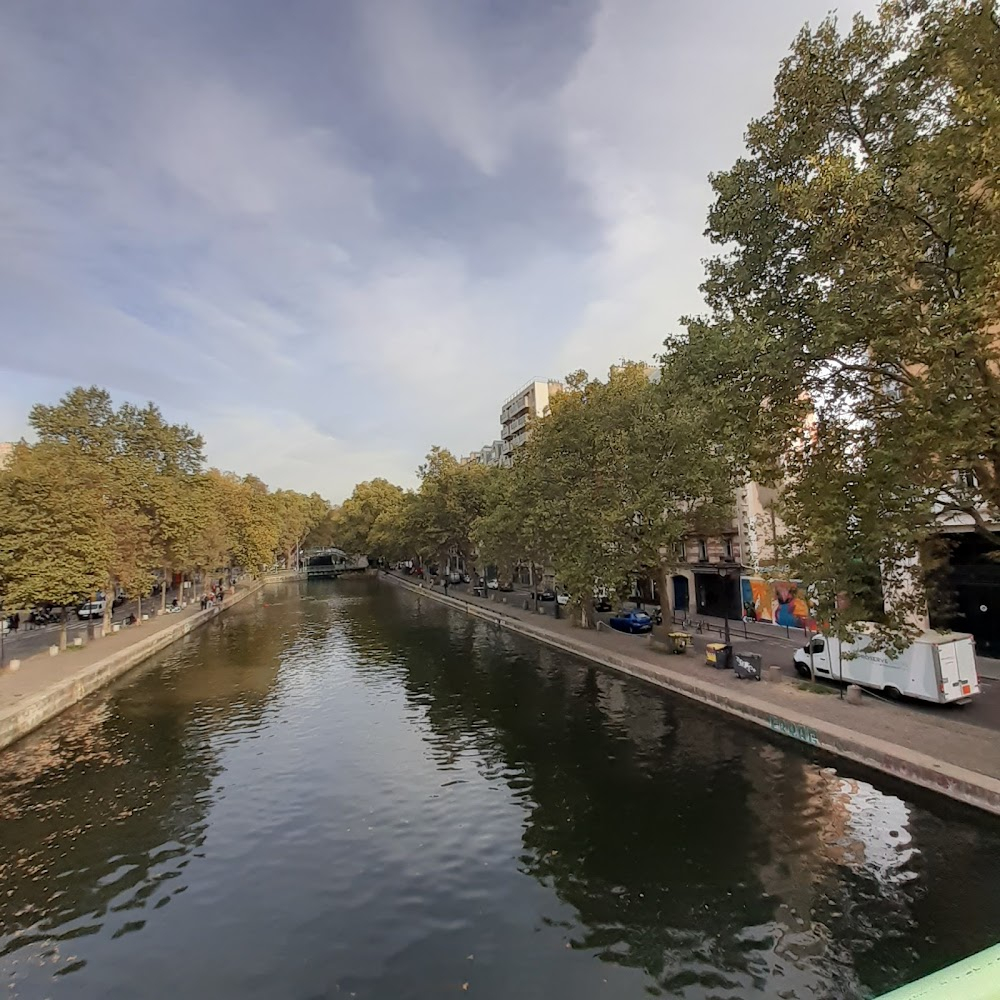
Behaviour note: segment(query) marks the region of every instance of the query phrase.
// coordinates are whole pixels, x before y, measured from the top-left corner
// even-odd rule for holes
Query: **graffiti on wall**
[[[801,594],[801,585],[795,582],[785,581],[768,581],[760,578],[742,577],[741,584],[744,615],[748,621],[757,621],[775,624],[781,626],[804,628],[811,624],[807,602]]]

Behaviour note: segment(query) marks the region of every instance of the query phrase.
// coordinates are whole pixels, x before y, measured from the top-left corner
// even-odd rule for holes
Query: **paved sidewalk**
[[[778,720],[806,717],[829,726],[829,731],[862,736],[868,745],[889,751],[897,747],[924,766],[946,771],[950,766],[988,778],[983,783],[996,798],[996,811],[1000,811],[1000,740],[993,731],[962,721],[960,708],[952,706],[929,706],[926,712],[903,711],[899,705],[865,697],[862,706],[852,706],[832,689],[820,695],[789,679],[779,683],[741,681],[730,671],[716,671],[704,665],[704,645],[715,636],[694,636],[694,649],[683,656],[672,656],[653,650],[645,636],[631,636],[616,632],[582,630],[564,619],[537,614],[490,599],[463,594],[460,601],[548,634],[585,655],[587,650],[610,659],[627,657],[629,662],[642,665],[645,676],[663,678],[666,686],[710,702],[714,700],[738,701],[772,713]],[[410,588],[420,586],[396,574],[393,579]],[[932,787],[928,781],[918,780],[919,784]],[[887,767],[889,773],[907,776]],[[972,797],[954,795],[970,802]],[[878,767],[874,758],[866,762]]]
[[[127,670],[171,641],[219,613],[218,607],[202,612],[197,602],[178,613],[161,615],[103,638],[99,638],[51,656],[47,651],[22,660],[17,670],[7,667],[0,671],[0,748],[18,738],[34,725],[38,725]],[[225,597],[221,611],[243,600],[262,585],[261,581],[247,581],[237,586],[235,593]]]

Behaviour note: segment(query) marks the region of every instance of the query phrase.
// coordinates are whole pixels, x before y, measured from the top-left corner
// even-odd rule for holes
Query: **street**
[[[916,713],[924,717],[935,716],[945,721],[952,717],[964,723],[1000,732],[1000,672],[997,661],[979,657],[981,693],[965,705],[940,705],[905,699],[894,704],[899,711]],[[750,624],[745,630],[743,620],[731,620],[730,637],[734,649],[760,654],[765,668],[772,665],[780,666],[784,676],[801,682],[792,662],[792,651],[805,643],[801,633],[788,635],[779,627]],[[708,641],[722,641],[723,620],[705,616],[691,615],[695,623],[702,623],[703,630],[700,634],[694,627],[677,625],[677,630],[693,633]],[[529,588],[517,585],[512,592],[491,591],[494,601],[505,599],[508,606],[518,609],[532,608]],[[460,598],[472,596],[472,584],[460,584],[447,587],[449,595]],[[556,613],[557,601],[538,601],[539,611],[550,617]],[[820,684],[831,691],[831,696],[840,695],[840,685],[821,679]],[[617,612],[598,613],[597,618],[605,622]],[[622,643],[640,641],[638,637],[622,634]],[[558,607],[559,617],[566,617],[566,608]],[[868,697],[880,698],[876,692],[866,692]],[[644,605],[645,610],[651,610],[656,605]],[[774,635],[767,635],[767,630],[773,629]],[[630,601],[624,607],[634,607]]]
[[[3,637],[3,662],[8,664],[11,659],[26,659],[31,656],[44,651],[51,645],[57,644],[59,640],[59,624],[48,625],[37,628],[27,628],[23,616],[21,626],[17,632],[8,631]],[[70,614],[68,621],[68,638],[70,642],[77,636],[86,636],[89,622],[78,618],[74,609]],[[112,611],[112,623],[120,623],[131,614],[136,614],[138,610],[138,603],[130,599]],[[142,613],[153,614],[161,606],[161,596],[142,599]],[[167,601],[168,605],[177,593],[174,588],[168,590]],[[93,619],[94,628],[101,628],[101,619]]]

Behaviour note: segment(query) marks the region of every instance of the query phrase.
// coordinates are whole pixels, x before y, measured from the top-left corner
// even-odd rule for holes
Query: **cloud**
[[[239,408],[213,411],[206,414],[203,428],[207,441],[207,457],[212,464],[243,474],[267,467],[272,483],[307,493],[315,491],[337,503],[349,494],[357,482],[383,475],[407,487],[415,486],[416,466],[410,455],[399,451],[366,449],[363,442],[349,442],[326,433],[294,412],[277,409],[250,410]]]
[[[429,129],[444,143],[484,174],[494,174],[506,158],[520,108],[502,100],[490,89],[477,54],[456,29],[465,18],[460,4],[388,3],[378,0],[362,6],[364,34],[370,48],[374,75],[397,116],[398,127],[413,131]]]
[[[776,66],[804,17],[825,12],[818,0],[779,0],[760,9],[725,0],[710,7],[614,0],[495,7],[452,0],[350,0],[334,5],[176,2],[69,6],[56,18],[45,4],[0,7],[0,115],[0,377],[9,391],[0,412],[0,436],[18,437],[31,402],[55,399],[73,384],[98,382],[126,398],[152,399],[205,434],[213,462],[282,485],[345,492],[352,476],[409,475],[433,443],[464,453],[497,436],[499,403],[529,378],[558,376],[582,366],[599,375],[620,357],[652,358],[683,312],[698,311],[708,171],[727,167],[739,154],[746,120],[766,109]]]

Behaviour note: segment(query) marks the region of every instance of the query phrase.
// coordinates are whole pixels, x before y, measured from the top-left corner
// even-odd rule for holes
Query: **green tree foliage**
[[[668,346],[667,377],[704,403],[708,438],[731,445],[731,458],[760,479],[785,483],[787,513],[803,565],[826,566],[832,578],[850,574],[856,550],[844,547],[840,571],[832,572],[833,541],[853,532],[851,514],[837,495],[847,478],[861,487],[867,570],[910,564],[942,509],[966,517],[995,545],[989,522],[1000,509],[1000,190],[1000,19],[995,1],[924,0],[886,4],[874,22],[858,16],[843,34],[832,19],[802,31],[776,76],[774,109],[748,127],[746,156],[711,180],[716,194],[707,232],[722,251],[708,265],[704,290],[711,312],[689,323],[686,343]],[[895,627],[920,603],[920,574],[893,581]],[[832,454],[843,473],[824,478]],[[814,441],[812,417],[828,441]]]
[[[333,543],[351,555],[368,555],[376,558],[389,556],[384,548],[391,543],[389,532],[392,518],[401,511],[404,490],[382,478],[377,478],[357,485],[351,495],[334,513]],[[375,525],[382,518],[380,530],[381,534],[374,532]]]
[[[203,465],[203,440],[187,426],[168,424],[153,403],[141,408],[126,403],[116,410],[106,390],[94,387],[73,389],[55,406],[36,405],[28,418],[41,442],[76,443],[82,454],[100,470],[106,484],[108,502],[103,513],[115,540],[103,588],[111,595],[119,586],[140,597],[150,590],[154,565],[162,566],[167,575],[172,567],[185,567],[190,563],[194,529],[194,514],[190,507],[192,478]],[[111,602],[105,608],[105,628],[110,626]]]
[[[487,512],[491,478],[497,471],[475,463],[461,464],[448,450],[435,446],[428,454],[425,462],[419,469],[420,485],[409,513],[416,531],[419,551],[442,564],[451,557],[472,558],[474,547],[472,535],[474,522]]]
[[[0,529],[6,545],[0,555],[0,581],[6,606],[48,603],[69,607],[104,590],[110,598],[119,587],[138,599],[150,592],[156,570],[168,581],[174,572],[207,574],[234,565],[256,574],[273,563],[278,552],[288,557],[314,527],[329,519],[329,506],[316,494],[307,496],[291,491],[270,492],[258,478],[204,470],[203,439],[187,426],[167,423],[155,405],[115,407],[105,389],[75,388],[54,405],[36,405],[28,417],[39,441],[33,447],[21,442],[0,478]],[[111,616],[109,599],[105,625]]]
[[[115,539],[109,519],[103,516],[108,502],[106,476],[77,441],[46,441],[30,447],[23,443],[16,447],[6,467],[0,473],[0,572],[6,607],[26,607],[46,603],[67,607],[89,599],[107,583],[107,568],[114,559]],[[66,648],[65,613],[60,636],[60,647]]]
[[[680,539],[698,523],[718,521],[731,512],[732,486],[727,465],[707,447],[680,401],[664,383],[651,382],[645,365],[625,363],[613,370],[606,382],[588,379],[583,371],[570,376],[566,390],[553,399],[550,415],[539,422],[515,464],[516,477],[524,489],[512,491],[517,510],[509,523],[524,523],[524,547],[539,561],[551,559],[554,569],[579,604],[582,624],[592,623],[592,591],[597,584],[624,591],[631,577],[642,571],[655,575],[664,594],[663,566],[674,556]]]
[[[279,490],[271,494],[271,500],[278,529],[278,550],[284,555],[286,567],[291,567],[296,553],[314,527],[321,523],[328,509],[328,504],[316,493],[307,496],[290,490]]]
[[[492,476],[488,485],[485,513],[472,524],[472,538],[479,560],[479,572],[485,576],[487,565],[494,565],[500,580],[511,583],[517,567],[530,562],[545,566],[551,558],[547,545],[535,544],[540,534],[536,528],[541,526],[540,505],[532,500],[533,480],[527,475],[528,467],[526,463],[519,463],[511,469]]]

